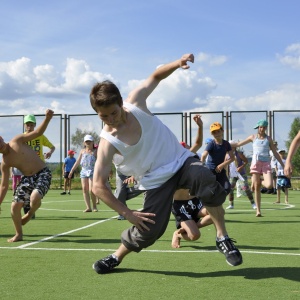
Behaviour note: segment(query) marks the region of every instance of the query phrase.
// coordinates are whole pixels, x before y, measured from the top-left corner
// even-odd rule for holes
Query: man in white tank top
[[[93,192],[110,207],[128,220],[133,226],[122,233],[120,247],[112,254],[94,263],[93,267],[97,273],[101,274],[109,272],[119,265],[126,255],[133,251],[138,252],[152,244],[163,235],[168,224],[171,211],[173,196],[177,189],[185,188],[190,190],[190,194],[200,198],[208,211],[215,225],[217,238],[216,245],[217,249],[225,255],[227,263],[233,266],[242,264],[242,256],[228,235],[225,227],[223,203],[226,197],[226,193],[210,171],[201,165],[200,161],[193,153],[181,146],[173,133],[155,116],[149,111],[146,101],[148,97],[158,85],[160,81],[164,79],[180,68],[185,69],[189,68],[188,62],[194,62],[194,54],[185,54],[179,59],[158,68],[139,86],[131,92],[124,102],[116,85],[109,81],[98,83],[92,88],[90,95],[91,105],[105,125],[102,131],[98,151],[93,180]],[[110,173],[112,160],[118,171],[125,175],[133,175],[139,184],[139,188],[145,191],[143,211],[132,211],[117,199],[105,184]]]

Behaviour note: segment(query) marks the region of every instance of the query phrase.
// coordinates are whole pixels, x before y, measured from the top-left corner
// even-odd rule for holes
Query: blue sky
[[[299,34],[300,22],[299,16],[300,2],[296,0],[275,1],[267,0],[250,0],[216,1],[188,0],[184,2],[175,0],[129,1],[114,0],[30,1],[3,0],[0,5],[0,115],[33,113],[41,114],[49,107],[59,114],[94,113],[90,107],[88,95],[91,87],[97,80],[110,79],[117,83],[125,98],[130,89],[144,79],[159,65],[176,59],[185,53],[194,53],[196,59],[189,71],[177,71],[162,84],[149,99],[149,107],[154,112],[262,110],[300,109],[300,38]],[[241,134],[252,134],[251,130],[244,129]],[[208,117],[205,121],[207,125],[215,120]]]

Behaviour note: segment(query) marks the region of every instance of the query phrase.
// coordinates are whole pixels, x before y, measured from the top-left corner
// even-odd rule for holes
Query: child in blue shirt
[[[226,173],[226,169],[229,164],[234,161],[234,155],[231,146],[229,142],[223,139],[223,135],[224,131],[222,125],[217,122],[210,125],[210,131],[214,139],[208,143],[202,155],[201,159],[202,163],[205,163],[207,168],[211,170],[216,177],[216,180],[222,185],[225,190],[228,195],[231,189],[231,185],[228,178]],[[226,156],[227,152],[230,158],[226,161]]]
[[[70,179],[69,176],[70,172],[76,161],[75,157],[74,156],[75,152],[73,150],[69,150],[68,153],[68,157],[66,157],[63,164],[62,169],[64,176],[64,191],[60,194],[62,195],[66,195],[67,192],[70,196],[71,185],[71,181],[74,177],[74,173],[73,173]],[[68,188],[68,193],[67,191]]]

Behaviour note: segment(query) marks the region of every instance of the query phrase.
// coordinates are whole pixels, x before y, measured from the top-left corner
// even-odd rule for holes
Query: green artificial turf
[[[165,233],[155,244],[139,253],[131,253],[111,274],[97,275],[91,265],[97,260],[113,252],[119,245],[121,232],[131,225],[126,221],[118,221],[116,213],[102,203],[98,206],[99,212],[83,213],[85,207],[81,191],[72,191],[72,195],[61,196],[59,191],[50,190],[36,214],[36,219],[29,222],[24,228],[24,241],[9,244],[6,240],[15,234],[10,214],[11,191],[3,202],[0,217],[0,254],[1,264],[0,273],[1,299],[170,299],[300,299],[300,260],[299,241],[300,191],[289,191],[289,206],[283,204],[275,205],[276,196],[262,194],[262,218],[257,218],[247,199],[243,197],[236,199],[234,209],[226,212],[226,224],[230,237],[234,238],[243,255],[244,263],[237,267],[232,267],[227,264],[223,255],[215,250],[215,230],[213,226],[203,228],[201,238],[193,242],[181,241],[181,249],[173,249],[170,244],[175,225],[174,218],[170,215],[170,223]],[[128,202],[128,206],[134,210],[142,207],[142,196]]]

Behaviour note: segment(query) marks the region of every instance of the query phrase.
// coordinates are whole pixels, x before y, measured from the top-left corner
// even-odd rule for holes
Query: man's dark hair
[[[97,107],[105,106],[109,106],[114,104],[118,104],[120,107],[123,105],[123,101],[119,90],[117,86],[112,82],[108,80],[98,83],[96,83],[92,88],[90,94],[90,101],[91,105],[96,112],[97,112]]]

